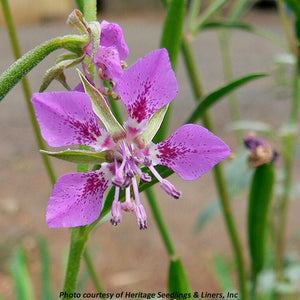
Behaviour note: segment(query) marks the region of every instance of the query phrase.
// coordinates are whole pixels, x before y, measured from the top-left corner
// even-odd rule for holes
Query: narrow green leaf
[[[214,260],[217,274],[222,287],[223,292],[228,291],[233,291],[233,286],[232,281],[230,277],[230,271],[224,258],[222,254],[220,253],[218,253],[214,255]]]
[[[42,269],[42,299],[45,300],[54,300],[53,291],[51,285],[50,263],[48,246],[45,238],[41,238],[39,241],[39,246],[41,255]]]
[[[195,31],[200,31],[203,27],[206,22],[225,4],[229,0],[220,0],[218,1],[213,1],[209,6],[202,14],[199,20]]]
[[[116,119],[103,96],[95,87],[91,85],[82,73],[78,70],[77,70],[80,76],[80,78],[84,86],[85,90],[85,91],[89,96],[92,102],[93,109],[95,113],[100,119],[108,131],[112,134],[119,132],[125,132],[123,128],[120,124]]]
[[[32,283],[29,272],[28,271],[28,263],[25,255],[25,251],[23,249],[19,249],[14,253],[10,266],[11,271],[14,279],[17,296],[17,300],[31,300],[35,299],[34,297]]]
[[[168,105],[165,105],[152,116],[148,122],[146,130],[141,134],[141,138],[143,138],[145,142],[146,146],[152,140],[160,127],[168,108]]]
[[[284,0],[285,3],[288,4],[288,5],[293,11],[296,17],[300,17],[300,4],[299,0]]]
[[[267,123],[259,121],[244,120],[241,120],[233,122],[227,127],[231,130],[245,130],[250,131],[250,130],[262,132],[271,134],[271,133],[275,132],[275,131],[274,127]]]
[[[225,85],[200,99],[200,102],[192,114],[186,122],[187,123],[192,123],[196,122],[199,118],[201,118],[204,112],[213,105],[217,102],[223,97],[227,95],[234,90],[239,87],[255,79],[256,79],[267,76],[267,74],[265,74],[259,73],[261,74],[256,74],[248,75],[233,81]]]
[[[75,65],[80,63],[84,58],[84,56],[80,56],[82,57],[76,57],[74,60],[73,58],[69,59],[61,60],[55,64],[55,65],[46,71],[42,84],[39,90],[39,92],[42,92],[47,89],[47,88],[54,79],[58,79],[59,81],[60,76],[65,68],[68,68]]]
[[[164,24],[160,45],[161,48],[165,48],[169,51],[170,60],[174,70],[176,70],[177,62],[179,53],[181,46],[181,41],[183,30],[186,6],[186,0],[172,0],[168,5],[168,10],[166,18]]]
[[[252,34],[254,34],[272,41],[277,44],[281,46],[282,48],[287,49],[286,42],[277,36],[265,31],[255,27],[248,24],[240,23],[236,23],[214,22],[210,22],[202,25],[201,30],[218,29],[226,29],[231,30],[235,29],[238,30],[242,30]]]
[[[163,29],[162,34],[160,45],[161,48],[166,48],[168,51],[171,63],[175,72],[176,70],[179,53],[181,48],[181,44],[183,31],[184,22],[187,0],[171,0],[167,5],[168,10]],[[160,141],[166,138],[168,130],[169,123],[171,110],[172,105],[168,105],[166,109],[168,111],[164,114],[159,114],[163,121],[162,123],[157,119],[158,122],[161,123],[160,129],[157,134],[155,141],[156,142]]]
[[[181,258],[171,258],[170,263],[169,270],[168,285],[170,294],[174,293],[174,297],[169,298],[172,299],[194,299],[189,284],[183,265],[180,259]],[[188,297],[185,295],[188,294]]]
[[[105,151],[99,153],[87,151],[85,150],[65,150],[57,152],[46,151],[44,150],[39,150],[43,153],[59,159],[79,164],[100,164],[106,161],[106,156],[107,152]]]
[[[265,164],[256,168],[253,178],[250,191],[248,214],[248,237],[251,259],[253,280],[255,281],[257,275],[263,268],[265,258],[267,223],[269,209],[272,198],[275,179],[275,171],[273,163]]]

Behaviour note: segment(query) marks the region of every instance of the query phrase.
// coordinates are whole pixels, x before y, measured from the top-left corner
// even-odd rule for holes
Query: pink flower
[[[73,173],[64,175],[57,181],[49,201],[47,212],[47,221],[50,227],[72,227],[91,224],[99,217],[103,204],[103,194],[109,186],[115,186],[115,193],[111,212],[112,216],[111,222],[114,226],[122,221],[122,211],[130,211],[135,212],[140,229],[147,229],[147,216],[139,195],[138,185],[139,179],[146,182],[152,181],[152,177],[144,171],[144,167],[149,169],[152,175],[157,178],[166,193],[177,199],[182,195],[167,179],[163,179],[154,167],[158,165],[162,165],[170,168],[185,180],[193,180],[197,179],[230,154],[230,149],[223,141],[203,127],[193,124],[186,124],[178,129],[166,140],[156,144],[151,141],[160,126],[166,106],[176,97],[178,88],[176,78],[171,66],[167,51],[160,48],[141,59],[125,72],[120,78],[115,89],[119,94],[127,109],[128,118],[123,127],[115,120],[104,100],[103,104],[95,108],[95,104],[86,93],[68,92],[36,93],[32,100],[44,139],[53,147],[61,147],[82,144],[92,147],[96,156],[102,154],[104,159],[99,170],[82,173]],[[125,189],[125,202],[119,202],[119,194],[121,189]]]
[[[118,24],[114,23],[110,23],[105,20],[103,20],[100,25],[101,29],[101,33],[99,46],[95,56],[93,62],[98,69],[102,77],[106,79],[112,79],[116,81],[122,76],[123,72],[123,62],[129,54],[129,50],[125,41],[123,34],[122,28]],[[92,57],[92,41],[84,49],[87,56]]]

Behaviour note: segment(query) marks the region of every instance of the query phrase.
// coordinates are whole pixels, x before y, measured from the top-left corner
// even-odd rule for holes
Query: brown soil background
[[[53,285],[57,292],[61,289],[70,236],[69,229],[49,229],[45,221],[45,213],[51,188],[35,142],[20,85],[19,85],[1,102],[0,117],[0,264],[0,290],[6,299],[13,299],[13,283],[9,275],[8,263],[14,250],[21,245],[25,245],[38,296],[40,289],[40,269],[36,238],[43,235],[47,238],[50,250]],[[144,197],[149,219],[149,229],[145,231],[138,230],[134,215],[125,214],[122,223],[115,228],[107,222],[94,231],[89,244],[97,271],[106,290],[110,292],[129,291],[140,291],[149,292],[166,291],[168,262],[168,258],[154,220]],[[172,176],[172,181],[183,193],[183,197],[177,201],[167,196],[157,187],[157,193],[162,211],[179,255],[182,259],[193,290],[216,292],[220,289],[215,273],[213,261],[214,254],[219,252],[232,262],[232,253],[222,216],[218,215],[200,234],[195,235],[193,231],[198,215],[216,194],[211,171],[195,182],[185,182],[176,176]],[[277,128],[285,121],[288,115],[290,101],[288,97],[278,101],[278,87],[271,76],[251,83],[239,90],[238,94],[244,119],[268,122]],[[121,15],[104,15],[103,18],[121,25],[131,52],[127,62],[129,66],[141,57],[158,47],[164,14],[160,13],[133,13]],[[235,31],[232,35],[231,46],[235,78],[249,73],[271,71],[275,55],[285,51],[270,41],[248,33]],[[205,31],[197,38],[194,44],[197,62],[200,69],[205,90],[210,91],[224,83],[221,56],[217,34],[212,31]],[[24,52],[50,38],[68,33],[73,31],[63,22],[59,21],[19,28],[19,35]],[[179,127],[190,114],[194,106],[193,98],[181,59],[178,70],[179,93],[175,101],[172,129]],[[225,99],[212,110],[217,134],[229,144],[234,152],[238,149],[233,134],[227,129],[230,121],[227,103]],[[284,38],[280,21],[275,11],[252,11],[246,18],[247,22],[269,31]],[[244,246],[244,254],[248,259],[246,235],[246,195],[241,195],[232,205]],[[5,27],[0,29],[0,72],[4,71],[13,61],[12,53]],[[31,73],[29,77],[33,91],[38,91],[42,75],[53,62],[58,53],[51,55]],[[292,201],[288,222],[289,237],[300,228],[299,209],[299,201]],[[52,160],[59,175],[76,170],[73,165]],[[52,84],[50,90],[62,89],[58,84]],[[75,85],[78,79],[74,75],[70,82]],[[89,284],[88,291],[94,291],[93,287]],[[295,168],[299,172],[299,159]],[[298,243],[293,250],[299,251]],[[300,154],[298,146],[296,157]],[[73,69],[69,74],[76,74]]]

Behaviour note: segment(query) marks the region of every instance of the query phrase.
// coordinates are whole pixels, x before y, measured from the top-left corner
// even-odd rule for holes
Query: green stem
[[[77,227],[72,229],[71,243],[70,247],[68,263],[66,272],[64,288],[64,292],[69,293],[75,292],[78,274],[80,269],[80,265],[81,259],[84,253],[84,259],[87,265],[91,277],[98,288],[102,289],[99,281],[95,272],[88,254],[87,250],[84,252],[84,249],[90,233],[94,227],[98,223],[95,222],[88,226]],[[78,4],[81,5],[83,10],[85,19],[89,22],[96,21],[96,0],[87,0],[85,1],[77,1]],[[88,171],[88,165],[77,165],[78,172],[84,172]],[[68,299],[68,295],[64,295],[62,299]],[[81,148],[85,148],[85,146],[81,146]]]
[[[84,249],[86,243],[88,239],[89,230],[87,230],[87,227],[77,227],[72,229],[71,242],[69,253],[68,263],[67,268],[63,292],[65,293],[74,293],[76,290],[76,284],[79,271],[80,267],[80,264]],[[68,295],[65,294],[62,299],[69,299]]]
[[[94,267],[90,256],[86,248],[83,254],[85,261],[86,264],[90,275],[93,282],[96,288],[97,292],[102,293],[104,293],[105,292],[100,282]]]
[[[247,295],[246,282],[247,280],[244,260],[241,242],[238,233],[237,227],[236,227],[233,215],[228,191],[223,171],[221,164],[217,164],[213,170],[214,172],[214,176],[220,199],[228,232],[230,237],[234,252],[239,276],[239,281],[241,297],[243,300],[247,299]],[[194,95],[196,100],[199,100],[204,94],[199,74],[197,70],[192,48],[187,38],[183,38],[182,50],[186,67],[191,84]],[[204,124],[209,130],[214,131],[211,119],[207,111],[203,118]]]
[[[165,222],[159,207],[157,201],[155,194],[152,188],[148,188],[145,192],[149,203],[156,222],[160,232],[166,248],[170,257],[172,257],[176,256],[176,251],[172,241]]]
[[[292,182],[292,176],[294,164],[296,141],[297,143],[297,137],[294,131],[298,121],[299,115],[300,87],[300,56],[298,53],[296,68],[294,78],[294,86],[293,101],[290,114],[289,120],[289,124],[292,128],[292,133],[284,139],[284,172],[283,191],[283,195],[279,202],[279,207],[278,211],[279,213],[277,243],[276,255],[277,267],[276,265],[277,273],[277,279],[282,280],[284,276],[284,264],[285,244],[285,240],[289,207],[290,199],[290,194]]]
[[[87,22],[92,22],[97,20],[97,1],[95,0],[85,0],[82,5],[83,5],[83,13],[85,18]]]
[[[63,48],[76,53],[81,54],[82,48],[87,43],[89,38],[87,36],[71,35],[66,35],[68,36],[59,37],[49,40],[26,53],[9,67],[0,77],[0,102],[10,90],[30,71],[37,65],[47,56],[54,51],[58,49]]]
[[[30,102],[32,94],[29,82],[26,76],[22,80],[22,85],[23,91],[25,98],[28,112],[29,112],[31,123],[33,127],[39,149],[46,149],[46,145],[41,135],[38,123],[35,114],[33,106],[34,105]],[[3,12],[5,19],[15,58],[18,59],[21,57],[21,50],[15,27],[9,5],[7,0],[0,0],[3,8]],[[45,154],[42,154],[42,158],[48,174],[50,181],[54,185],[56,181],[56,176],[52,165],[49,156]]]

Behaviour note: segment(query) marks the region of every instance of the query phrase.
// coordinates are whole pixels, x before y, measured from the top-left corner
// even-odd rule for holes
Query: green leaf
[[[43,294],[42,299],[45,300],[54,300],[53,291],[51,285],[51,284],[50,263],[48,246],[45,238],[41,238],[39,241],[39,246],[41,255],[42,269],[42,292]]]
[[[233,286],[232,281],[230,277],[230,271],[224,258],[222,254],[220,253],[218,253],[214,255],[214,260],[217,273],[219,280],[221,284],[223,292],[224,291],[231,291],[233,290]]]
[[[99,152],[101,153],[92,152],[84,150],[65,150],[57,152],[46,151],[44,150],[40,150],[42,154],[43,153],[59,159],[79,164],[100,164],[106,161],[106,156],[107,152],[105,151]]]
[[[272,198],[275,179],[275,171],[273,163],[262,165],[256,168],[251,185],[249,201],[248,214],[248,237],[251,259],[251,263],[253,280],[255,281],[257,274],[262,270],[264,265],[266,245],[267,221],[270,205]]]
[[[163,29],[162,34],[160,45],[161,48],[165,48],[169,51],[170,60],[174,70],[176,70],[177,62],[179,53],[181,46],[181,42],[185,15],[186,5],[186,0],[172,0],[168,5],[168,10]]]
[[[91,85],[83,74],[78,70],[77,70],[80,76],[80,78],[84,86],[85,90],[85,91],[89,96],[92,102],[93,109],[95,113],[100,119],[108,131],[112,134],[119,132],[125,132],[123,128],[120,124],[116,119],[103,96],[95,87]]]
[[[181,47],[182,38],[186,6],[186,0],[171,0],[167,6],[168,10],[163,29],[162,34],[160,45],[161,48],[166,48],[168,51],[171,63],[174,70],[176,72],[177,63],[179,54]],[[156,121],[161,124],[160,128],[155,139],[155,142],[161,141],[166,138],[169,124],[170,116],[170,110],[173,105],[167,105],[166,110],[168,111],[164,114],[160,114],[161,119],[162,117],[163,122],[157,119]]]
[[[72,66],[79,64],[84,58],[84,56],[73,58],[62,60],[59,58],[58,62],[52,67],[46,71],[42,84],[40,88],[39,92],[43,92],[50,84],[54,79],[56,79],[60,80],[63,73],[63,70]],[[75,55],[71,54],[70,57]],[[65,80],[61,81],[63,82],[65,82]]]
[[[275,132],[275,131],[274,127],[267,123],[259,121],[243,120],[238,120],[240,121],[235,121],[233,122],[228,126],[230,130],[244,130],[251,131],[249,130],[255,131],[262,132],[270,134]]]
[[[247,24],[241,23],[234,23],[214,22],[210,22],[202,25],[201,30],[208,29],[226,29],[230,30],[234,29],[246,31],[246,32],[257,35],[270,40],[279,45],[283,48],[286,49],[287,47],[285,41],[284,41],[277,36],[272,34],[272,33],[261,30],[253,26]]]
[[[267,76],[267,74],[260,73],[258,74],[254,74],[248,75],[233,81],[229,83],[214,91],[200,99],[200,102],[192,114],[186,122],[187,123],[192,123],[196,122],[199,118],[201,118],[205,111],[220,100],[223,97],[227,95],[234,90],[239,87],[255,79],[256,79]]]
[[[288,4],[288,5],[293,11],[296,17],[300,17],[300,4],[299,0],[284,0],[285,3]]]
[[[17,297],[17,300],[31,300],[35,299],[34,297],[32,283],[28,269],[28,263],[25,255],[25,251],[22,249],[18,249],[14,254],[12,260],[10,264],[10,268],[14,279]]]
[[[168,108],[168,105],[165,105],[154,114],[153,115],[148,122],[146,130],[142,133],[140,137],[144,139],[146,145],[152,140],[160,127]]]
[[[188,281],[183,265],[179,257],[175,258],[171,258],[170,262],[169,271],[168,283],[169,291],[170,293],[174,293],[174,297],[169,298],[172,299],[194,299]],[[189,293],[189,297],[185,297],[186,292],[188,295]],[[184,294],[181,297],[180,294]]]

